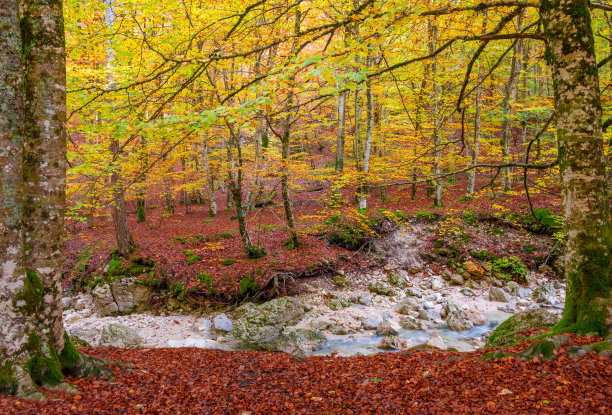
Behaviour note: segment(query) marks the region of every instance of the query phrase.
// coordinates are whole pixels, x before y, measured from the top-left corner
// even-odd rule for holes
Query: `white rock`
[[[218,315],[213,319],[213,325],[215,329],[219,331],[228,332],[232,330],[233,326],[233,324],[226,314],[222,313]]]
[[[439,336],[433,336],[424,344],[438,349],[445,350],[448,348],[443,339]]]

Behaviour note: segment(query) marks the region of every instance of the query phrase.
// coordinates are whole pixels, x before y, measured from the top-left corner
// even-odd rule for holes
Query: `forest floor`
[[[81,349],[89,354],[111,360],[132,363],[132,367],[113,367],[115,379],[111,381],[79,379],[67,379],[80,390],[75,394],[47,391],[49,398],[43,404],[11,397],[0,397],[0,414],[235,414],[321,414],[500,413],[570,413],[609,414],[612,410],[612,365],[609,358],[599,357],[594,351],[581,359],[570,359],[565,352],[568,346],[590,343],[599,339],[582,337],[573,339],[561,348],[556,359],[549,361],[526,361],[513,357],[496,360],[479,360],[484,351],[469,353],[448,352],[435,349],[420,349],[401,352],[352,357],[297,357],[277,352],[229,352],[192,348],[170,349],[123,349],[107,347]],[[525,342],[505,351],[519,351],[528,346]]]
[[[161,197],[154,197],[147,212],[147,222],[137,224],[134,204],[128,204],[130,230],[138,246],[135,257],[151,258],[155,262],[157,273],[162,269],[168,284],[178,282],[187,289],[200,290],[198,276],[204,273],[213,279],[215,295],[206,295],[214,304],[233,303],[237,296],[241,280],[246,276],[257,282],[259,288],[265,285],[274,274],[289,274],[300,277],[317,276],[341,267],[347,271],[379,267],[371,258],[330,243],[325,237],[325,223],[333,215],[340,217],[353,227],[360,219],[355,217],[356,208],[353,202],[337,209],[330,209],[325,205],[329,198],[329,189],[319,183],[302,186],[315,191],[295,191],[292,196],[297,224],[301,234],[302,245],[296,249],[287,249],[284,245],[289,236],[285,225],[282,201],[278,195],[272,205],[257,209],[247,214],[247,224],[253,243],[263,246],[268,253],[265,257],[254,260],[248,258],[243,249],[233,209],[222,209],[225,205],[224,195],[217,191],[218,215],[211,219],[208,215],[208,206],[191,204],[186,211],[183,205],[176,206],[174,216],[164,216]],[[502,217],[530,216],[529,204],[522,187],[508,194],[489,195],[487,189],[481,191],[481,196],[465,201],[465,178],[445,184],[444,190],[444,207],[432,207],[432,199],[427,197],[425,186],[419,186],[415,200],[411,200],[411,186],[390,186],[385,201],[374,191],[369,199],[367,217],[378,218],[383,216],[382,210],[405,217],[416,215],[462,216],[465,212]],[[66,253],[64,290],[85,286],[96,275],[100,275],[110,260],[111,251],[116,245],[113,226],[108,217],[96,217],[96,227],[87,230],[83,223],[69,222],[65,248]],[[559,193],[550,189],[532,189],[532,203],[535,208],[545,208],[558,213],[561,201]],[[352,200],[354,195],[350,189],[344,189],[343,200]],[[189,262],[192,254],[197,256],[196,261]]]

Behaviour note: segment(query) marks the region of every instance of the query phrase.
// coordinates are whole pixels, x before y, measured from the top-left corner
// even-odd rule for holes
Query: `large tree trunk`
[[[559,150],[559,161],[562,189],[564,226],[567,237],[565,259],[565,275],[567,283],[566,300],[563,317],[558,327],[582,333],[604,333],[612,327],[612,271],[610,258],[612,253],[612,228],[605,171],[605,161],[602,133],[602,115],[597,66],[588,0],[547,0],[541,8],[541,15],[547,47],[547,62],[551,66],[557,117],[557,135]]]
[[[0,25],[3,31],[0,41],[0,158],[2,165],[0,175],[0,233],[2,237],[0,255],[0,393],[10,393],[33,399],[45,399],[37,390],[35,384],[56,388],[65,383],[62,371],[76,375],[88,375],[82,370],[87,359],[72,346],[63,328],[61,300],[61,280],[66,174],[66,145],[65,56],[62,0],[28,1],[0,0]]]
[[[35,315],[38,304],[18,306],[14,300],[27,292],[29,282],[26,278],[24,245],[22,236],[23,208],[21,174],[22,176],[24,106],[25,96],[21,54],[22,46],[19,29],[19,5],[17,0],[0,0],[0,25],[3,29],[0,41],[0,139],[0,227],[0,318],[2,323],[0,327],[0,393],[12,393],[21,396],[32,396],[40,398],[32,381],[27,364],[37,350],[24,352],[29,335],[35,333]]]

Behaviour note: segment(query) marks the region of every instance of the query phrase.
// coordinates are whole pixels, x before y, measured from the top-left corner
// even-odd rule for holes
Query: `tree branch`
[[[517,1],[507,1],[497,1],[483,2],[476,5],[460,7],[447,7],[428,11],[421,13],[421,16],[437,16],[455,13],[465,11],[482,11],[490,8],[501,7],[518,7],[522,8],[529,7],[540,8],[541,4],[536,1],[525,1],[521,0]]]
[[[612,12],[612,6],[610,5],[592,2],[591,2],[589,6],[592,9],[599,9],[604,11],[608,11]]]

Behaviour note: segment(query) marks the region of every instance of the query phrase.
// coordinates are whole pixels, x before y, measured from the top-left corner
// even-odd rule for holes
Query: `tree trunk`
[[[289,228],[290,238],[286,245],[291,249],[299,247],[300,243],[294,217],[293,209],[289,193],[289,176],[288,166],[290,155],[291,121],[291,113],[293,104],[294,96],[293,90],[295,81],[295,73],[292,73],[288,79],[289,90],[287,98],[284,130],[281,139],[282,150],[281,185],[281,190],[285,214],[288,228]],[[296,35],[292,43],[291,58],[295,56],[297,45],[297,36],[300,30],[300,24],[301,14],[298,6],[295,12],[294,34]]]
[[[610,260],[612,252],[612,228],[605,172],[605,160],[602,133],[602,114],[597,65],[588,0],[547,0],[540,9],[547,49],[547,62],[551,68],[557,116],[556,120],[563,205],[564,230],[567,236],[565,260],[565,276],[567,284],[565,307],[562,320],[556,328],[585,333],[606,333],[612,326],[612,269]]]
[[[122,180],[120,175],[117,169],[113,169],[111,176],[111,185],[113,196],[112,214],[114,225],[118,251],[120,255],[126,258],[133,252],[136,246],[129,230]],[[115,159],[118,155],[119,151],[119,144],[117,140],[111,141],[111,151]]]
[[[434,147],[433,151],[434,155],[434,164],[433,172],[434,176],[433,189],[434,206],[442,206],[442,185],[440,177],[441,171],[441,136],[439,130],[441,126],[439,113],[440,85],[436,79],[438,66],[437,57],[434,57],[431,67],[432,72],[433,94],[433,100],[432,115],[435,119],[434,126],[433,139]],[[430,41],[429,48],[431,54],[435,51],[437,42],[438,28],[434,25],[430,25]]]
[[[143,135],[141,138],[140,160],[141,168],[143,173],[140,177],[136,186],[137,194],[136,202],[137,220],[138,224],[146,221],[146,203],[145,199],[146,191],[146,173],[143,172],[146,171],[148,165],[147,144],[146,138]]]
[[[478,80],[478,85],[476,89],[475,106],[474,131],[473,141],[471,147],[468,145],[470,149],[471,161],[472,166],[477,164],[480,150],[481,128],[482,101],[483,89],[482,82],[483,84],[485,71],[483,65],[479,65],[477,78]],[[476,178],[476,170],[471,170],[467,172],[467,180],[466,197],[470,198],[473,196]],[[487,13],[486,10],[483,14],[483,24],[481,33],[485,34],[487,30]]]
[[[86,358],[73,347],[64,331],[62,319],[61,288],[66,171],[66,149],[65,52],[62,2],[58,0],[45,2],[0,0],[0,25],[3,30],[0,42],[0,161],[3,167],[0,172],[0,278],[0,323],[0,393],[8,393],[31,399],[45,399],[34,384],[56,389],[65,381],[63,372],[75,375],[89,374],[80,371]]]
[[[374,110],[372,86],[371,78],[368,77],[366,83],[366,109],[367,125],[366,136],[364,146],[362,169],[363,175],[362,181],[360,185],[359,196],[359,209],[367,209],[367,198],[368,186],[366,176],[369,170],[371,146],[373,133],[374,115]],[[368,58],[368,67],[372,61],[370,55]]]
[[[502,149],[502,159],[505,164],[509,163],[511,130],[511,110],[510,103],[516,92],[520,73],[519,58],[522,54],[522,42],[520,39],[516,44],[513,53],[509,78],[506,85],[503,106],[503,112],[502,135],[501,141]],[[505,167],[501,178],[503,191],[511,191],[511,167]],[[518,31],[522,28],[523,13],[521,13],[517,19]]]
[[[344,167],[344,153],[346,130],[346,109],[347,93],[348,92],[344,91],[339,94],[338,111],[338,120],[337,143],[336,147],[335,168],[336,172],[342,172]]]
[[[208,159],[208,144],[205,140],[202,144],[201,161],[203,168],[207,187],[206,191],[209,203],[209,217],[215,217],[217,214],[217,205],[215,199],[215,189],[214,178],[211,171]]]

